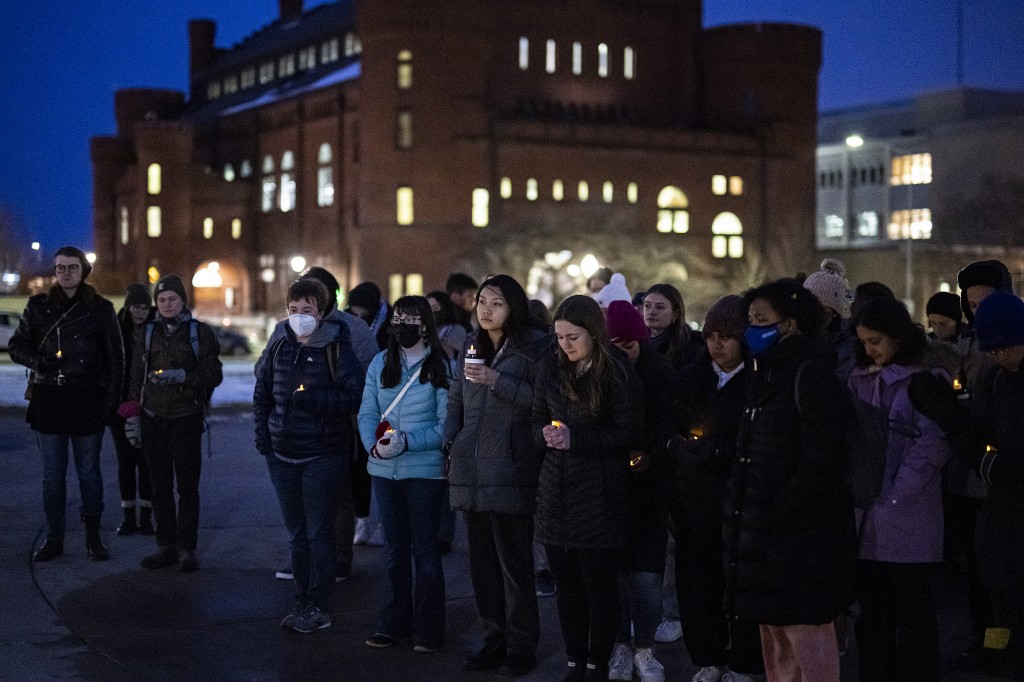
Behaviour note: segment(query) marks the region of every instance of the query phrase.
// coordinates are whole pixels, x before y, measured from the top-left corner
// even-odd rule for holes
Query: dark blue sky
[[[63,243],[91,244],[91,172],[88,149],[90,136],[114,133],[113,92],[123,87],[161,87],[187,89],[187,20],[206,17],[217,22],[217,46],[228,47],[277,17],[278,0],[64,0],[60,2],[4,0],[0,8],[0,211],[17,216],[26,241],[38,240],[49,253]],[[956,0],[857,0],[853,2],[829,2],[825,0],[705,0],[706,26],[743,21],[786,21],[814,25],[824,30],[824,61],[820,78],[820,105],[823,110],[906,98],[918,92],[947,88],[956,85]],[[965,21],[964,82],[971,86],[1024,90],[1024,0],[963,0]],[[307,8],[323,2],[307,0]]]

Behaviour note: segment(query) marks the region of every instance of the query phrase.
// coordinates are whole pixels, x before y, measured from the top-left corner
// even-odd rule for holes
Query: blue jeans
[[[377,632],[398,639],[404,639],[413,636],[416,642],[433,648],[443,643],[445,624],[445,585],[443,567],[437,541],[446,481],[439,479],[404,479],[394,480],[373,476],[372,491],[384,533],[384,565],[387,581],[384,606],[381,611],[381,624]],[[410,557],[415,563],[415,583],[414,587]]]
[[[65,530],[66,492],[66,475],[69,459],[69,446],[73,453],[80,491],[83,515],[98,516],[103,512],[103,485],[99,459],[102,444],[103,432],[102,428],[98,433],[82,436],[72,436],[65,434],[36,434],[38,445],[43,458],[43,501],[47,524],[47,538],[63,544]]]
[[[326,611],[337,568],[337,551],[334,535],[334,526],[338,492],[348,469],[347,458],[339,456],[321,456],[302,463],[290,463],[271,456],[266,458],[271,480],[276,492],[290,539],[290,553],[297,600],[310,602]]]

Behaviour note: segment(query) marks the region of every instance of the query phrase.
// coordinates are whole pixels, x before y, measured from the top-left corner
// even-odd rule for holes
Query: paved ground
[[[379,548],[357,548],[353,578],[338,586],[333,599],[334,627],[307,636],[284,632],[277,625],[291,605],[291,584],[273,579],[274,568],[286,565],[286,536],[264,464],[252,449],[250,416],[238,410],[221,408],[213,418],[213,455],[203,461],[201,528],[198,547],[203,569],[192,575],[169,570],[150,572],[138,568],[139,559],[154,549],[153,537],[118,537],[109,529],[104,536],[114,558],[106,563],[86,560],[82,527],[73,521],[78,507],[77,484],[70,472],[68,530],[65,556],[41,565],[28,561],[43,525],[40,495],[41,470],[33,435],[24,423],[21,407],[0,409],[0,516],[4,521],[0,547],[0,682],[48,680],[121,682],[153,680],[247,682],[317,680],[402,682],[500,679],[485,673],[464,673],[459,666],[463,655],[479,646],[463,535],[457,537],[454,552],[446,557],[448,637],[443,651],[432,655],[415,655],[408,646],[380,651],[364,647],[363,640],[374,630],[381,593]],[[538,669],[523,681],[560,680],[564,670],[554,599],[541,600],[542,634]],[[952,586],[942,592],[943,651],[948,662],[963,643],[964,624],[958,616],[962,590]],[[108,435],[102,456],[106,495],[105,527],[114,528],[118,515],[114,452]],[[661,646],[658,654],[673,681],[688,680],[693,671],[681,642]],[[845,659],[844,682],[857,679],[852,655]],[[993,677],[946,675],[943,680],[989,680]],[[0,384],[5,394],[15,387]]]

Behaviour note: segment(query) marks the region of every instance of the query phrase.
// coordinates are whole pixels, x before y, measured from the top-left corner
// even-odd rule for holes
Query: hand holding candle
[[[551,424],[544,426],[542,431],[545,439],[546,444],[550,449],[566,450],[570,449],[570,429],[558,420],[553,420]]]

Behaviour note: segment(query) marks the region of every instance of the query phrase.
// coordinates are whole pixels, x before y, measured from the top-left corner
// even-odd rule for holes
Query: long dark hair
[[[691,337],[692,330],[685,321],[685,305],[681,294],[677,288],[667,283],[659,283],[650,287],[644,296],[654,293],[664,296],[670,303],[676,316],[676,318],[663,333],[667,336],[667,343],[664,351],[674,366],[678,366],[682,361]]]
[[[447,389],[449,385],[447,362],[447,356],[440,344],[432,311],[426,298],[422,296],[403,296],[396,301],[393,308],[393,314],[421,317],[423,337],[429,349],[429,353],[423,363],[423,370],[419,378],[420,383],[432,383],[435,387]],[[402,378],[401,347],[394,335],[389,335],[384,366],[381,373],[381,382],[383,387],[390,388],[398,385]]]
[[[517,345],[531,328],[540,328],[540,325],[530,313],[529,300],[525,291],[516,279],[506,274],[489,276],[479,287],[475,299],[479,303],[480,294],[484,288],[491,288],[499,291],[505,300],[510,313],[502,326],[503,341],[510,339]],[[489,334],[481,330],[477,335],[476,344],[478,353],[489,366],[497,352]]]
[[[577,374],[574,362],[570,361],[559,346],[557,353],[561,391],[571,402],[586,402],[591,414],[598,415],[601,411],[603,400],[601,381],[608,373],[625,381],[626,378],[617,360],[611,355],[609,339],[603,314],[598,303],[590,296],[574,295],[565,299],[557,308],[553,317],[554,322],[562,320],[586,330],[593,339],[593,349],[590,357],[591,363],[589,369],[581,374]]]
[[[853,320],[854,327],[861,326],[893,338],[897,343],[898,348],[891,361],[894,365],[912,365],[920,362],[928,342],[923,328],[913,322],[905,305],[899,300],[887,298],[877,298],[866,303]],[[856,365],[861,366],[870,366],[873,361],[867,354],[862,342],[856,344]]]

